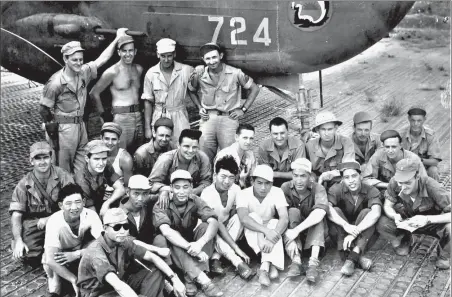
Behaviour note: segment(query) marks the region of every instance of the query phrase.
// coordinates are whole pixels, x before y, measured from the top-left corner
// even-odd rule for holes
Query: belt
[[[129,113],[136,112],[140,112],[140,105],[138,104],[134,104],[136,105],[126,106],[116,107],[112,107],[112,113],[114,114]]]
[[[212,114],[218,115],[221,116],[229,116],[230,112],[226,112],[220,111],[216,109],[210,109],[205,111],[207,111],[207,113]]]
[[[69,124],[67,123],[79,124],[83,122],[83,116],[69,116],[55,115],[55,121],[60,124]]]

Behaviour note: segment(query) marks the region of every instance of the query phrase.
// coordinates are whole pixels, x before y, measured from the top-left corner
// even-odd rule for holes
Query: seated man
[[[161,258],[142,247],[137,245],[135,240],[128,236],[129,225],[127,221],[127,216],[122,209],[112,208],[107,210],[103,218],[104,230],[101,236],[91,243],[83,254],[80,263],[78,273],[78,284],[81,297],[96,297],[108,292],[115,291],[119,296],[136,297],[140,294],[141,296],[163,297],[163,292],[164,282],[163,275],[171,279],[176,297],[183,297],[185,294],[185,287],[178,277]],[[144,266],[143,261],[147,261],[153,264]]]
[[[25,175],[18,183],[13,192],[9,210],[11,217],[11,225],[13,238],[12,243],[12,257],[16,260],[24,260],[33,266],[40,265],[41,256],[43,251],[46,223],[52,213],[58,211],[57,199],[61,188],[73,182],[73,178],[67,171],[51,164],[52,147],[46,142],[36,142],[30,148],[30,160],[33,170]]]
[[[361,169],[359,163],[355,162],[347,162],[339,165],[342,178],[342,183],[333,185],[328,191],[329,209],[328,221],[329,233],[333,241],[337,243],[337,248],[341,255],[342,260],[346,260],[341,270],[344,275],[352,276],[356,263],[364,270],[370,269],[373,261],[363,256],[369,241],[375,232],[375,225],[381,214],[381,205],[380,192],[374,187],[362,183]],[[346,259],[345,252],[349,250],[348,256]]]
[[[173,261],[176,266],[184,272],[187,295],[194,296],[197,292],[197,288],[194,282],[200,284],[205,295],[209,297],[215,297],[222,296],[223,292],[218,288],[204,272],[209,270],[209,259],[212,255],[214,250],[214,239],[217,233],[218,227],[217,217],[212,209],[200,198],[192,194],[192,178],[189,172],[184,170],[176,170],[171,175],[170,183],[173,196],[166,210],[155,204],[153,211],[153,219],[154,225],[169,242]],[[198,226],[198,220],[203,221]]]
[[[75,181],[82,189],[86,207],[94,210],[102,216],[111,205],[116,202],[126,193],[122,182],[119,176],[115,172],[111,164],[107,162],[109,148],[104,144],[102,140],[91,140],[86,146],[86,157],[85,155],[86,164],[83,170],[78,171],[75,176]],[[114,189],[109,189],[111,187]]]
[[[77,280],[77,271],[80,258],[86,250],[85,248],[91,240],[98,238],[103,230],[102,223],[99,217],[95,211],[85,208],[82,189],[77,185],[73,184],[69,184],[61,189],[58,198],[58,204],[61,210],[55,213],[49,218],[46,230],[44,247],[45,251],[42,260],[43,266],[48,278],[48,286],[49,292],[53,296],[60,296],[61,284],[61,277],[71,283],[76,293],[78,293]]]
[[[353,142],[355,150],[355,160],[360,164],[362,169],[363,169],[377,149],[382,146],[379,135],[371,132],[373,123],[372,122],[372,118],[370,114],[366,112],[359,112],[354,115],[353,120],[354,125],[353,128],[353,132],[350,138]]]
[[[114,170],[116,174],[122,178],[125,185],[127,185],[130,177],[132,176],[133,162],[131,155],[124,148],[120,148],[120,138],[122,134],[122,128],[117,124],[113,122],[107,122],[102,125],[101,131],[101,139],[104,143],[109,149],[107,161],[112,165]]]
[[[243,226],[246,239],[249,245],[256,254],[261,253],[261,265],[259,271],[259,283],[264,286],[270,286],[271,280],[278,277],[278,270],[284,270],[284,252],[282,239],[281,237],[287,227],[288,221],[287,205],[282,190],[273,186],[273,170],[267,165],[257,165],[252,174],[253,180],[253,186],[245,189],[240,192],[236,200],[237,211],[240,221]]]
[[[340,163],[355,160],[355,150],[352,140],[337,133],[338,126],[342,125],[342,121],[337,120],[336,116],[332,112],[326,111],[318,113],[315,119],[315,123],[312,130],[320,135],[320,137],[311,139],[306,143],[306,152],[307,158],[312,162],[312,170],[318,179],[318,183],[327,189],[335,183],[340,181],[340,174],[337,168]]]
[[[244,231],[236,213],[236,197],[240,191],[240,187],[233,183],[239,170],[234,157],[230,155],[227,155],[217,160],[215,166],[214,183],[203,190],[201,197],[209,207],[211,207],[217,215],[219,223],[218,235],[216,236],[215,251],[211,258],[211,271],[220,274],[224,273],[219,259],[223,256],[231,262],[243,279],[248,279],[253,276],[253,272],[248,266],[250,259],[239,247],[236,242]]]
[[[154,125],[153,130],[153,139],[146,143],[141,146],[135,151],[133,159],[134,163],[134,174],[140,174],[148,177],[150,174],[158,157],[162,154],[170,150],[176,149],[177,147],[173,145],[173,141],[171,141],[174,127],[173,122],[168,118],[164,118],[162,117],[157,120]]]
[[[398,255],[405,255],[409,254],[411,239],[412,236],[410,231],[415,234],[424,234],[433,236],[439,239],[439,244],[437,247],[438,257],[436,261],[436,266],[440,269],[450,269],[451,208],[450,191],[447,190],[432,178],[425,175],[420,175],[420,167],[419,163],[411,159],[402,159],[396,165],[396,173],[389,183],[388,187],[385,193],[385,199],[383,208],[385,213],[379,220],[377,224],[377,230],[383,237],[391,241],[391,243]]]
[[[230,146],[223,149],[218,153],[215,159],[214,164],[214,168],[216,162],[225,155],[229,155],[233,156],[236,162],[239,167],[239,172],[240,174],[236,176],[236,181],[242,189],[251,186],[251,175],[256,165],[256,159],[254,155],[253,148],[253,143],[255,132],[254,127],[248,124],[239,124],[239,127],[237,128],[235,138],[236,142]]]
[[[438,163],[442,161],[442,159],[438,139],[433,130],[423,125],[426,119],[426,111],[422,108],[412,107],[408,112],[409,127],[408,127],[401,133],[402,139],[402,147],[418,155],[427,171],[428,176],[429,176],[438,181],[439,181]]]
[[[149,180],[152,186],[151,193],[158,193],[162,196],[168,196],[170,189],[170,177],[172,173],[178,169],[180,169],[188,171],[193,179],[192,183],[194,188],[192,193],[199,196],[204,188],[211,184],[212,179],[211,168],[211,163],[206,154],[199,150],[199,142],[202,132],[197,130],[186,129],[181,132],[179,139],[179,148],[162,154],[157,160],[149,177]]]
[[[289,134],[287,121],[279,117],[270,120],[269,127],[271,138],[263,141],[259,149],[258,164],[268,164],[273,170],[274,179],[273,186],[280,187],[284,182],[289,181],[292,177],[290,166],[295,159],[305,157],[306,154],[305,149],[305,143],[297,137],[290,137]]]
[[[419,157],[414,153],[404,149],[402,146],[402,139],[399,133],[394,130],[386,130],[381,134],[380,139],[383,144],[383,147],[378,149],[371,158],[365,168],[362,176],[364,177],[364,182],[381,190],[386,189],[390,180],[394,175],[396,171],[395,166],[398,161],[407,158],[414,160],[420,164],[420,175],[427,175],[426,171]]]
[[[318,275],[319,258],[320,248],[325,246],[325,222],[324,218],[328,211],[327,195],[323,186],[311,181],[311,175],[312,165],[308,159],[300,158],[294,161],[291,165],[292,173],[293,177],[291,181],[285,183],[281,186],[288,204],[289,226],[283,237],[285,242],[285,246],[287,253],[292,261],[288,274],[291,277],[297,276],[301,274],[301,256],[300,252],[304,249],[311,249],[311,255],[306,273],[306,277],[310,282],[315,282]]]

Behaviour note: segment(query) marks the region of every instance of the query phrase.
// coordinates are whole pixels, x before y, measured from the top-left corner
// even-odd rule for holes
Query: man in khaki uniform
[[[365,164],[367,164],[370,158],[381,145],[381,142],[378,134],[372,132],[372,118],[370,114],[366,112],[359,112],[354,115],[353,119],[354,125],[354,131],[351,136],[355,149],[355,160],[360,164],[362,169],[364,168]]]
[[[197,91],[200,99],[201,106],[199,106],[201,119],[200,124],[200,129],[203,134],[200,145],[201,150],[205,152],[212,163],[219,147],[220,150],[233,144],[236,130],[238,126],[238,120],[250,107],[259,93],[259,88],[248,75],[245,75],[241,70],[225,64],[221,61],[223,54],[217,44],[213,43],[207,43],[200,48],[201,57],[208,67],[200,66],[196,67],[196,75],[193,76],[192,85]],[[241,89],[251,90],[247,99],[243,105],[241,105]]]
[[[97,69],[103,65],[111,58],[116,44],[120,37],[125,35],[126,28],[118,29],[116,38],[102,53],[95,61],[83,64],[83,49],[80,42],[76,41],[72,41],[64,45],[61,50],[65,64],[65,67],[54,74],[45,85],[43,91],[43,95],[40,101],[40,113],[46,125],[46,129],[52,136],[52,142],[57,155],[57,164],[62,168],[72,173],[81,170],[84,164],[84,147],[88,141],[86,129],[83,119],[86,101],[88,84],[97,77]]]
[[[439,182],[438,162],[442,161],[441,156],[438,139],[435,135],[434,131],[424,126],[424,123],[426,119],[426,113],[425,109],[413,107],[408,112],[408,118],[410,126],[401,132],[402,142],[402,147],[418,155],[427,171],[427,175]]]

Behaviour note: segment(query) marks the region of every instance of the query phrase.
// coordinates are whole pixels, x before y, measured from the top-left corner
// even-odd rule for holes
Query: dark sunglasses
[[[114,231],[119,231],[121,228],[122,227],[125,231],[129,230],[129,224],[127,223],[123,224],[109,225],[109,226],[113,228]]]

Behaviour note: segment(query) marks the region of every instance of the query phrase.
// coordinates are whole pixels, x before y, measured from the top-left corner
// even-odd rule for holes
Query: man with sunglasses
[[[46,223],[52,213],[58,211],[57,199],[61,188],[74,181],[70,173],[61,168],[51,164],[52,150],[51,146],[46,142],[36,142],[30,148],[30,162],[33,167],[32,171],[26,174],[18,183],[13,192],[9,210],[11,217],[11,225],[13,238],[12,243],[12,255],[13,259],[27,262],[33,266],[40,265],[41,256],[43,251]]]
[[[170,178],[172,197],[167,208],[163,209],[157,203],[154,207],[153,212],[153,219],[154,225],[169,242],[170,244],[172,259],[176,266],[184,272],[187,295],[192,296],[196,295],[197,291],[196,282],[200,285],[205,295],[209,297],[218,297],[224,295],[221,291],[204,272],[209,270],[209,259],[212,255],[214,251],[214,239],[217,233],[218,227],[217,215],[202,199],[193,194],[192,177],[188,171],[179,169],[173,172]],[[203,221],[198,225],[199,220]]]
[[[48,289],[51,296],[60,296],[61,284],[61,277],[71,283],[76,293],[78,292],[77,283],[77,271],[80,258],[89,242],[99,237],[103,229],[101,220],[95,211],[85,208],[84,203],[83,192],[79,185],[72,184],[68,184],[59,191],[57,203],[61,210],[55,213],[50,217],[46,228],[44,248],[45,252],[42,259],[43,266],[48,278]]]
[[[171,280],[176,297],[185,297],[185,287],[177,276],[161,258],[141,246],[137,245],[137,241],[129,236],[130,225],[126,214],[121,208],[110,208],[103,217],[104,231],[99,238],[92,242],[83,254],[78,271],[78,284],[81,297],[96,297],[109,292],[114,291],[121,296],[134,297],[140,296],[155,297],[163,297],[164,276]],[[147,265],[142,264],[147,260]]]

